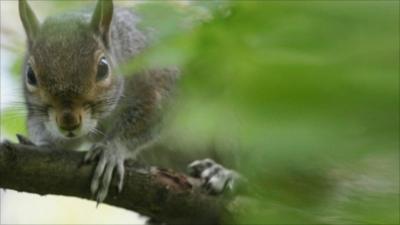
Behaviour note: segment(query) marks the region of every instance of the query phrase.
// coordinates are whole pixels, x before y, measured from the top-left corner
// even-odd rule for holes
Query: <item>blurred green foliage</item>
[[[183,76],[180,82],[180,92],[169,129],[170,137],[191,147],[214,141],[221,151],[234,156],[240,172],[249,179],[257,199],[243,215],[237,215],[236,222],[270,224],[301,224],[308,223],[341,224],[399,224],[399,218],[399,47],[399,3],[395,1],[236,1],[197,1],[190,4],[155,2],[137,5],[136,9],[142,16],[142,27],[154,27],[155,45],[124,69],[139,69],[145,66],[179,65],[182,69]],[[11,133],[21,133],[13,126],[5,126],[1,127]],[[2,121],[7,119],[2,112]]]
[[[168,37],[132,65],[162,66],[178,64],[183,68],[179,105],[176,118],[172,123],[172,131],[180,142],[187,142],[188,150],[195,145],[212,141],[237,157],[241,171],[257,186],[259,202],[253,205],[255,209],[239,218],[242,223],[363,223],[399,223],[399,164],[398,160],[399,110],[399,63],[398,2],[308,2],[234,1],[229,6],[215,7],[219,2],[211,2],[212,6],[195,5],[208,8],[211,16],[201,25],[187,28],[186,32],[174,27],[181,22],[172,20],[170,10],[159,10],[156,18],[171,18],[172,22],[163,21],[164,30],[168,30]],[[232,148],[231,141],[240,144],[240,148]],[[386,165],[380,165],[380,157],[384,157]],[[370,164],[364,164],[359,161],[370,160]]]
[[[18,134],[27,135],[25,119],[25,110],[21,110],[13,107],[12,108],[6,109],[2,111],[1,110],[1,115],[0,119],[1,129],[5,131],[9,134]],[[15,135],[10,137],[11,140],[15,141],[16,139]]]

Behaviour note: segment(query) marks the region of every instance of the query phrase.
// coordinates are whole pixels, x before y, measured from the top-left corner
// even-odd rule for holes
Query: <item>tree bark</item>
[[[139,213],[170,224],[220,224],[232,214],[225,206],[225,201],[222,197],[210,196],[201,192],[197,188],[199,181],[182,174],[167,170],[155,169],[140,169],[127,165],[126,169],[124,187],[121,193],[117,193],[117,188],[114,186],[110,188],[109,194],[104,203],[135,211]],[[6,142],[0,144],[0,188],[10,189],[44,195],[48,194],[70,196],[87,199],[91,199],[90,183],[95,164],[82,165],[83,152],[52,149]]]

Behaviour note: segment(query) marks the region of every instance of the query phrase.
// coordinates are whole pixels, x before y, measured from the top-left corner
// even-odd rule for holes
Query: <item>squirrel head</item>
[[[113,75],[113,60],[110,51],[110,28],[113,12],[113,2],[108,0],[98,0],[94,13],[87,15],[83,13],[71,13],[48,18],[41,25],[26,0],[19,0],[19,7],[20,17],[28,39],[27,61],[24,67],[24,86],[29,115],[39,117],[47,128],[58,137],[64,139],[81,137],[95,131],[98,120],[110,113],[121,95],[122,82],[120,77]]]

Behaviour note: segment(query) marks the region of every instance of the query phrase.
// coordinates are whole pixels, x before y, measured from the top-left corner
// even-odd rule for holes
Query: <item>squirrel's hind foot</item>
[[[207,193],[216,195],[228,191],[233,192],[235,188],[235,184],[240,177],[236,172],[228,169],[217,163],[211,159],[197,160],[188,165],[188,171],[191,176],[203,179],[202,180],[202,186]]]

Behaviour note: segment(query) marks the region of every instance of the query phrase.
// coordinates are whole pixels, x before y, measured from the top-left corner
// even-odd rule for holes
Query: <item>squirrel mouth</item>
[[[76,137],[75,136],[72,132],[68,132],[66,136],[70,138]]]

